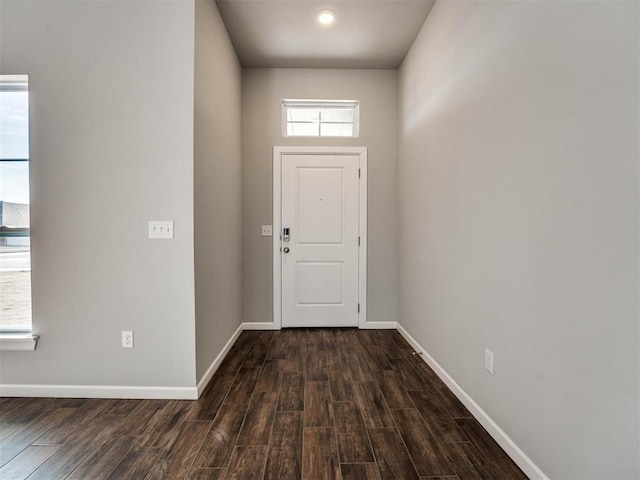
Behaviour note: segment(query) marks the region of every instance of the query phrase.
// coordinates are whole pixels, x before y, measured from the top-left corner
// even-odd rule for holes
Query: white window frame
[[[282,102],[282,133],[284,138],[330,138],[334,139],[339,138],[343,139],[350,138],[359,138],[359,100],[330,100],[308,99],[284,99]],[[287,111],[289,107],[331,108],[332,107],[352,107],[354,112],[353,127],[353,136],[332,136],[310,135],[288,135],[288,130]]]
[[[35,351],[39,337],[40,336],[32,334],[33,324],[32,322],[31,330],[27,330],[21,327],[13,327],[6,325],[0,325],[0,351]],[[1,75],[3,82],[0,82],[0,91],[28,91],[28,76],[24,75]],[[26,83],[23,77],[27,77]]]

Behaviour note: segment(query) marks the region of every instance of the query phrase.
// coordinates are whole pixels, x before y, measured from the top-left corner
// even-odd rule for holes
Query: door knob
[[[288,247],[284,247],[283,252],[285,253],[289,253],[290,249]]]

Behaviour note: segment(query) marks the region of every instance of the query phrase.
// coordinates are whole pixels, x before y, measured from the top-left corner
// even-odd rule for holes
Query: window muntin
[[[0,304],[0,332],[31,332],[31,284],[29,194],[29,113],[28,80],[27,75],[0,75]]]
[[[283,100],[283,134],[286,138],[290,136],[299,137],[358,137],[359,101],[341,100]]]

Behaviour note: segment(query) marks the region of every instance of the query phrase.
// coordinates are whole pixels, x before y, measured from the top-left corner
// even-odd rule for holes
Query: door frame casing
[[[272,256],[273,266],[273,329],[282,329],[282,278],[281,245],[282,220],[281,215],[282,163],[283,155],[357,155],[359,159],[360,178],[359,185],[359,214],[358,227],[360,242],[358,253],[358,301],[359,305],[358,320],[358,328],[366,328],[367,308],[366,294],[367,290],[367,147],[339,147],[307,146],[293,147],[273,146],[273,252]]]

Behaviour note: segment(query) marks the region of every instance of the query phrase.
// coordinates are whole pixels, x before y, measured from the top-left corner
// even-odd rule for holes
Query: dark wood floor
[[[0,480],[76,479],[80,480],[169,479],[173,480],[250,479],[402,479],[460,480],[475,479],[527,479],[524,475],[432,371],[422,361],[396,331],[361,331],[350,329],[317,329],[242,333],[199,401],[72,399],[25,399],[5,398],[0,400]]]

